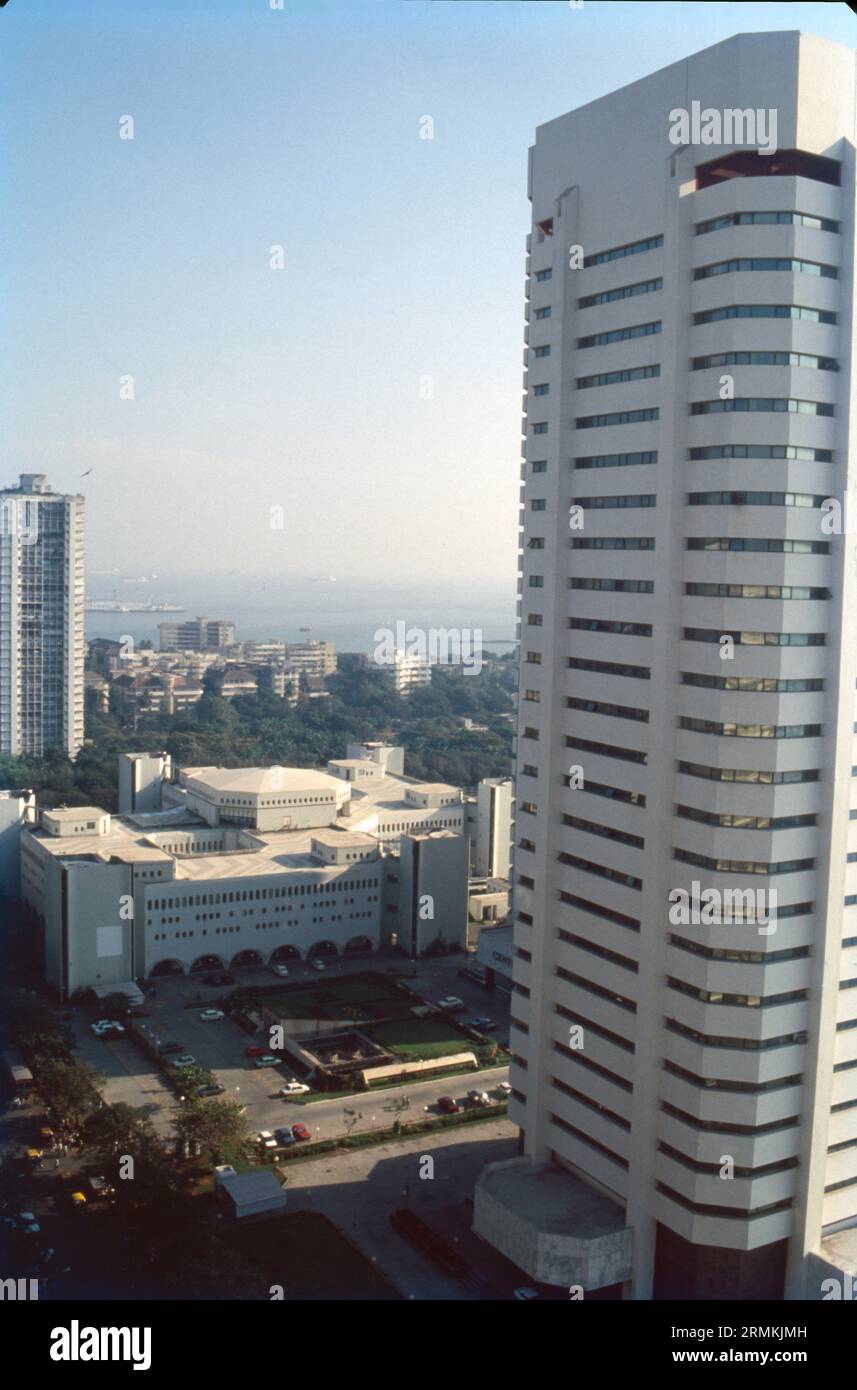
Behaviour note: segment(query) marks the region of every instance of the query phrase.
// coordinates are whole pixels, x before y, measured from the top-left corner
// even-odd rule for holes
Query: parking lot
[[[291,1074],[286,1064],[261,1070],[245,1054],[248,1045],[265,1039],[249,1035],[228,1018],[210,1023],[200,1020],[200,1012],[219,1003],[234,988],[255,985],[271,988],[276,982],[269,968],[254,966],[233,969],[234,985],[210,986],[203,976],[162,977],[152,982],[157,993],[146,999],[144,1023],[161,1042],[177,1042],[225,1087],[224,1096],[246,1106],[249,1130],[268,1128],[300,1119],[307,1123],[314,1138],[329,1138],[353,1128],[382,1128],[391,1122],[388,1106],[407,1095],[412,1110],[435,1109],[438,1096],[449,1093],[461,1098],[472,1086],[490,1090],[507,1077],[506,1066],[464,1076],[412,1084],[370,1095],[336,1097],[304,1107],[282,1100],[277,1092]],[[159,1133],[168,1134],[178,1099],[168,1081],[132,1037],[97,1039],[90,1033],[91,1012],[79,1010],[72,1023],[80,1044],[80,1058],[91,1063],[105,1076],[104,1097],[108,1103],[124,1102],[144,1109]],[[413,963],[391,950],[348,960],[330,961],[326,974],[332,981],[363,971],[392,969],[403,973],[418,972],[407,984],[432,1002],[452,993],[468,1006],[461,1019],[488,1015],[498,1026],[490,1035],[506,1045],[509,1031],[509,996],[501,989],[490,995],[476,983],[458,976],[465,959],[460,956]],[[289,966],[289,984],[306,981],[316,986],[325,978],[303,963]]]

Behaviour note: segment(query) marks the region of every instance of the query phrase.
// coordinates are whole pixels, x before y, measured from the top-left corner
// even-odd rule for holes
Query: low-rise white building
[[[64,999],[78,990],[152,975],[367,952],[398,938],[421,953],[439,933],[452,945],[466,930],[468,843],[463,833],[463,797],[460,789],[390,774],[380,759],[332,761],[327,772],[290,768],[189,768],[160,783],[159,808],[112,817],[96,807],[44,810],[39,827],[24,829],[21,839],[22,896],[44,933],[47,980]],[[426,894],[432,896],[440,925],[430,931],[431,918],[411,919]],[[414,898],[395,852],[409,840],[404,859],[418,868]],[[142,763],[147,800],[150,804],[158,781],[157,769]]]

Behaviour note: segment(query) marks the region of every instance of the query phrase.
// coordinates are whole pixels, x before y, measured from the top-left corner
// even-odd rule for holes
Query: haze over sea
[[[515,634],[515,580],[507,586],[434,582],[389,587],[350,582],[344,577],[311,579],[303,576],[185,575],[147,577],[148,582],[129,582],[132,577],[99,573],[87,576],[86,600],[109,599],[137,603],[170,602],[183,605],[184,613],[86,613],[87,638],[132,636],[136,643],[148,638],[158,645],[158,623],[204,616],[234,620],[237,641],[275,639],[296,642],[307,640],[307,627],[313,639],[333,641],[339,651],[372,651],[376,644],[375,631],[404,622],[408,628],[482,629],[484,643],[497,643],[496,652],[508,651]]]

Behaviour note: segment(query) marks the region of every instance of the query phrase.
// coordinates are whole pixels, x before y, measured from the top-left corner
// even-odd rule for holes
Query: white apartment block
[[[788,32],[741,34],[540,127],[531,153],[520,599],[520,689],[516,782],[512,1115],[523,1131],[524,1158],[486,1170],[476,1190],[475,1227],[538,1280],[633,1298],[819,1298],[818,1268],[844,1267],[857,1256],[857,755],[855,712],[857,577],[854,541],[832,528],[826,499],[845,500],[854,410],[855,52],[812,36]],[[676,112],[695,106],[703,125],[675,145]],[[710,907],[680,915],[675,892],[696,886]],[[738,890],[741,911],[729,922],[729,893]],[[760,889],[762,912],[755,921],[748,906]]]
[[[401,750],[371,746],[376,758],[334,760],[325,771],[291,768],[184,768],[173,777],[167,755],[125,754],[120,763],[120,816],[111,816],[97,807],[45,809],[39,825],[20,829],[21,895],[44,939],[47,981],[64,1000],[81,988],[117,985],[145,976],[367,952],[398,940],[406,950],[423,951],[438,937],[463,947],[466,936],[468,843],[463,831],[463,795],[458,788],[422,782],[391,772],[385,764],[401,765]],[[399,850],[407,841],[403,870],[399,869]]]
[[[187,650],[197,652],[227,648],[235,644],[236,637],[235,624],[229,619],[212,619],[202,616],[182,621],[167,621],[159,624],[159,647],[162,652]]]
[[[395,691],[406,698],[415,687],[431,685],[431,666],[426,658],[397,650],[386,664],[391,669]]]
[[[84,498],[55,494],[42,474],[21,474],[18,485],[0,491],[0,754],[41,756],[52,749],[63,750],[74,758],[84,739]]]

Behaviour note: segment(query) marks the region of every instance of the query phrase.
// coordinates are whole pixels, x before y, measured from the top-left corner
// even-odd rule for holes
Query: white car
[[[267,1130],[263,1130],[258,1133],[257,1140],[258,1145],[266,1150],[273,1149],[278,1147],[277,1142],[272,1132]]]
[[[468,1098],[474,1105],[481,1106],[486,1106],[490,1104],[490,1098],[487,1092],[483,1090],[473,1089],[468,1092]]]
[[[463,1010],[465,1006],[462,1000],[456,996],[448,996],[438,1001],[437,1007],[445,1010],[449,1012],[454,1012]]]
[[[279,1095],[283,1097],[292,1097],[294,1096],[308,1094],[311,1088],[305,1084],[293,1079],[280,1088]]]
[[[504,1081],[499,1083],[496,1088],[499,1094],[505,1097],[511,1096],[512,1088],[510,1083]]]
[[[201,1021],[218,1021],[224,1019],[225,1015],[223,1011],[216,1009],[207,1009],[200,1012],[199,1017]]]
[[[315,970],[321,972],[325,970],[326,968],[325,962],[321,959],[315,958],[310,963]]]
[[[125,1034],[125,1029],[123,1025],[117,1022],[108,1020],[101,1020],[96,1023],[91,1025],[91,1031],[95,1037],[105,1037],[123,1035]]]
[[[172,1063],[173,1066],[177,1068],[186,1068],[196,1065],[196,1060],[194,1056],[190,1055],[183,1055],[176,1058]]]
[[[272,968],[272,973],[276,976],[282,978],[287,978],[289,974],[288,968],[284,965],[276,964]]]

